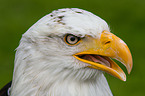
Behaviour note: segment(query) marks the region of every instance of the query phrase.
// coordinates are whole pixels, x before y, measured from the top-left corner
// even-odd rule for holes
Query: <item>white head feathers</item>
[[[47,15],[42,18],[31,27],[25,34],[29,34],[33,32],[34,32],[35,35],[39,35],[39,36],[55,34],[59,36],[61,36],[63,34],[69,33],[73,33],[75,35],[81,35],[83,36],[87,34],[87,35],[96,36],[96,37],[104,30],[109,31],[108,25],[107,24],[104,20],[97,16],[87,11],[80,9],[74,8],[70,8],[72,9],[66,8],[68,9],[61,9],[54,11],[51,13]]]
[[[73,58],[72,55],[80,50],[80,46],[76,46],[72,47],[68,46],[64,43],[63,38],[65,34],[69,33],[73,34],[77,36],[84,37],[85,35],[89,35],[96,38],[99,38],[102,31],[105,30],[109,31],[107,23],[99,17],[87,11],[75,8],[67,9],[60,9],[53,12],[45,16],[37,22],[25,33],[24,33],[19,46],[17,49],[16,55],[14,72],[12,85],[11,92],[11,96],[96,96],[94,95],[101,96],[108,96],[103,94],[108,94],[111,96],[111,93],[106,81],[106,80],[100,71],[92,69],[85,69],[86,64]],[[100,81],[103,87],[102,88],[97,91],[92,88],[99,88],[97,81]],[[98,75],[103,78],[96,81]],[[108,93],[99,93],[100,90],[105,91]],[[89,88],[81,88],[81,86],[89,86]],[[79,88],[74,89],[76,84]],[[92,83],[97,83],[96,85],[92,85]],[[85,91],[88,92],[84,95],[83,95]],[[80,80],[84,80],[82,82],[78,80]],[[80,95],[74,95],[80,93]],[[72,93],[72,89],[73,91],[75,93]],[[81,92],[79,93],[78,90]]]

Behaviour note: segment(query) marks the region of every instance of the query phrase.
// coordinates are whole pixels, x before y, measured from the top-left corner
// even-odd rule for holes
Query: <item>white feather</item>
[[[97,16],[87,11],[75,8],[70,9],[60,9],[49,14],[45,16],[32,26],[23,36],[17,49],[15,60],[15,64],[13,76],[12,86],[10,92],[10,96],[112,96],[110,89],[106,80],[102,72],[98,70],[86,68],[87,64],[82,62],[75,59],[72,55],[83,50],[83,47],[81,47],[81,44],[77,46],[71,47],[66,44],[63,40],[63,36],[68,33],[74,34],[75,35],[84,37],[85,35],[89,35],[95,38],[99,38],[102,31],[105,30],[109,31],[107,23],[103,20]]]

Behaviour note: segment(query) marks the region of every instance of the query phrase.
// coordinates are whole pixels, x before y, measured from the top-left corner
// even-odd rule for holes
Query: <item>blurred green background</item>
[[[128,45],[132,53],[133,57],[134,64],[133,69],[130,75],[127,75],[127,81],[125,82],[115,78],[114,77],[107,74],[106,75],[107,78],[112,91],[114,95],[115,96],[145,96],[145,42],[144,44],[145,38],[145,0],[0,0],[0,88],[10,81],[12,79],[13,65],[14,63],[15,49],[18,45],[22,34],[32,25],[38,20],[45,15],[56,9],[69,7],[69,8],[73,7],[81,8],[89,11],[101,17],[102,18],[107,21],[110,27],[111,31],[124,40]],[[126,73],[126,69],[121,65],[125,71]]]

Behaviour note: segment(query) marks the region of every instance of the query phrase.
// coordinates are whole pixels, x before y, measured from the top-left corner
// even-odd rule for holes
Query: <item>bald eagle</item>
[[[10,84],[1,90],[4,94],[0,96],[6,96],[7,93],[10,96],[112,96],[112,92],[111,92],[106,79],[103,73],[105,72],[110,74],[126,82],[126,76],[124,72],[112,59],[115,59],[121,62],[127,69],[130,74],[132,67],[132,57],[130,51],[125,42],[115,35],[111,33],[107,23],[99,17],[87,11],[81,9],[75,8],[65,8],[56,10],[49,14],[43,17],[24,33],[21,40],[16,52],[14,68],[12,84]],[[3,91],[6,89],[7,91]]]

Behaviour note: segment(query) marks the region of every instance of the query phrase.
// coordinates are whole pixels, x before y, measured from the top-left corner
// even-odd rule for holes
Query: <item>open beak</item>
[[[113,34],[107,31],[103,31],[100,38],[96,39],[92,37],[88,36],[89,40],[91,40],[91,41],[88,47],[85,48],[87,49],[83,51],[75,54],[73,56],[77,59],[90,65],[86,67],[97,69],[104,71],[124,81],[126,81],[126,76],[122,69],[111,59],[115,59],[121,62],[127,69],[128,73],[130,73],[132,68],[132,57],[130,51],[128,47],[123,40],[122,40]]]

